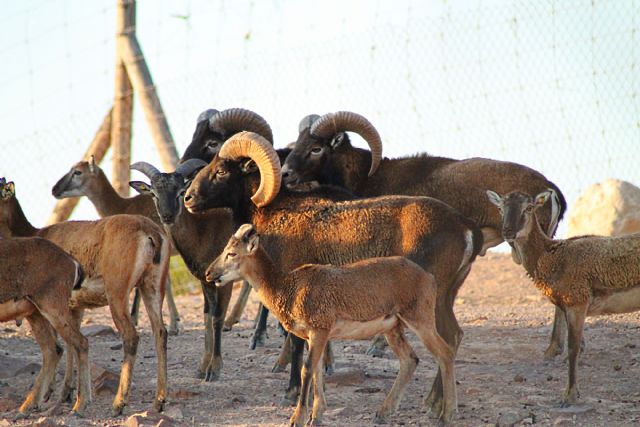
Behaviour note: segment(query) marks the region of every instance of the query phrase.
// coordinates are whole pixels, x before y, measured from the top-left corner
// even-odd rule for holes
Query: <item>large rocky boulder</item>
[[[595,184],[584,190],[582,194],[574,204],[570,206],[568,218],[568,237],[589,234],[613,236],[640,232],[640,189],[629,182],[614,179],[610,179],[601,183]]]

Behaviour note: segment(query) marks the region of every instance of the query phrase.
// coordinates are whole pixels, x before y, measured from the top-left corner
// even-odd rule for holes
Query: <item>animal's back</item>
[[[49,291],[56,291],[57,289],[51,289],[51,280],[57,277],[68,278],[69,293],[75,284],[72,279],[76,277],[76,265],[71,257],[59,247],[51,242],[38,237],[22,238],[0,239],[0,291],[0,304],[11,299],[16,300],[27,296],[45,293]],[[33,280],[38,278],[43,280]]]

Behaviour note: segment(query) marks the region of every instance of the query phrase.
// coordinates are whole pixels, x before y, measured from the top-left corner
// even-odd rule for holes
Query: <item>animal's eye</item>
[[[82,172],[78,170],[74,170],[73,175],[77,176],[82,174]]]
[[[216,173],[219,176],[225,176],[228,172],[225,170],[219,169],[221,170],[217,170]]]
[[[530,205],[529,207],[528,205],[525,209],[526,212],[530,212],[532,211],[534,207]]]
[[[227,258],[232,258],[236,256],[237,254],[232,252],[228,252],[230,253],[227,253]]]
[[[217,148],[219,146],[219,142],[218,141],[210,140],[206,143],[207,148]]]
[[[178,198],[182,198],[185,195],[186,191],[187,190],[183,189],[178,193]]]
[[[311,154],[314,155],[318,155],[322,153],[322,147],[313,147],[311,150]]]

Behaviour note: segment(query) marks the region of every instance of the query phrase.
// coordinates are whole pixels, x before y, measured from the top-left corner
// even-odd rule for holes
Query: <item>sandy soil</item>
[[[508,254],[490,254],[477,261],[457,300],[456,313],[465,335],[456,360],[459,408],[454,425],[465,426],[491,425],[510,419],[518,425],[633,425],[640,422],[640,351],[638,344],[640,317],[638,313],[588,319],[586,330],[586,352],[581,358],[579,373],[583,405],[569,412],[559,409],[559,400],[568,374],[563,356],[551,363],[542,362],[542,354],[547,345],[553,311],[552,305],[542,298],[519,267],[512,263]],[[224,370],[220,380],[208,384],[194,377],[203,346],[202,300],[199,294],[177,298],[184,329],[180,336],[169,338],[169,372],[170,398],[166,408],[168,414],[185,425],[285,425],[293,408],[278,405],[288,378],[288,373],[270,373],[282,343],[272,320],[267,346],[251,352],[248,347],[256,301],[252,301],[241,323],[223,335]],[[373,414],[392,384],[399,365],[390,352],[384,359],[365,356],[368,341],[344,341],[335,344],[336,374],[327,380],[326,394],[328,407],[325,417],[325,425],[372,425]],[[54,417],[53,422],[70,425],[119,425],[130,415],[148,409],[153,399],[155,383],[155,356],[148,321],[143,314],[140,329],[141,337],[130,402],[122,418],[108,418],[112,394],[94,395],[94,402],[86,420],[76,420],[69,417]],[[422,409],[422,401],[435,375],[435,362],[411,333],[411,341],[421,360],[399,410],[390,421],[390,425],[435,425],[435,421]],[[25,325],[19,328],[8,322],[0,333],[0,354],[39,363],[39,352]],[[35,377],[30,371],[18,376],[0,380],[0,417],[11,418],[13,411],[2,413],[10,403],[23,397]],[[118,372],[123,350],[112,350],[118,337],[95,337],[90,340],[92,362]],[[85,324],[112,324],[106,309],[87,313]],[[19,425],[30,425],[37,415]]]

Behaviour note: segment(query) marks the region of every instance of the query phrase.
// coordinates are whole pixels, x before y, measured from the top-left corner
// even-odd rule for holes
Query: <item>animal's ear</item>
[[[535,198],[535,203],[536,207],[540,207],[540,206],[544,205],[551,195],[551,191],[547,190],[538,194]]]
[[[130,181],[129,184],[131,187],[139,193],[145,195],[150,195],[151,193],[151,187],[147,184],[141,181]]]
[[[329,146],[333,149],[335,149],[342,145],[348,138],[345,132],[340,132],[335,135],[335,136],[330,142]]]
[[[249,159],[246,160],[242,162],[241,161],[240,167],[241,171],[245,174],[250,174],[257,171],[258,169],[257,165],[256,164],[253,160]]]
[[[89,172],[92,174],[94,174],[96,169],[96,164],[94,155],[91,155],[89,162],[88,161],[89,167]]]
[[[502,207],[502,199],[499,194],[493,191],[487,189],[486,193],[490,202],[500,208]]]

